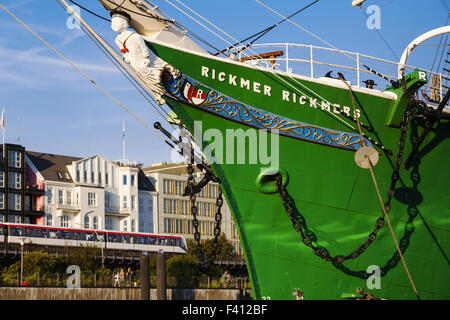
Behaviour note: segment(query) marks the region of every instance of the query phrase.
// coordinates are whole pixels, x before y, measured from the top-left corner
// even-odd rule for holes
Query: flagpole
[[[127,159],[125,157],[125,123],[123,120],[123,160]]]

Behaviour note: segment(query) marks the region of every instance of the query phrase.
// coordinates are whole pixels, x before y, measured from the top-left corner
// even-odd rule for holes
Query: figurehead
[[[113,31],[120,33],[126,30],[129,26],[131,19],[130,15],[125,12],[121,11],[112,11],[110,12],[111,18],[111,27]]]

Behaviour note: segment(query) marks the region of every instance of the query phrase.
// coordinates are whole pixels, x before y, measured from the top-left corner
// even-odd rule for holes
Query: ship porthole
[[[261,172],[256,179],[255,184],[256,188],[263,193],[269,194],[277,192],[276,181],[276,174],[280,174],[282,177],[282,183],[285,188],[288,183],[288,174],[284,169],[280,168],[264,168]]]

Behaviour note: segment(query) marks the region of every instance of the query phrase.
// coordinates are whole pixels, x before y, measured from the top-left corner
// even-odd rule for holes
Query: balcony
[[[105,214],[109,214],[117,216],[129,216],[130,212],[131,212],[130,208],[122,208],[118,206],[114,205],[106,205],[105,203]]]
[[[57,203],[56,208],[58,210],[60,210],[64,212],[79,212],[80,210],[80,205],[78,204],[65,204]]]
[[[45,190],[38,187],[38,185],[31,185],[27,183],[25,187],[25,194],[30,195],[38,196],[42,196],[45,194]]]

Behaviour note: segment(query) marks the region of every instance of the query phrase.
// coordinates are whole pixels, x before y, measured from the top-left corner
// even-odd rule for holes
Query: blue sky
[[[33,36],[0,8],[0,108],[6,108],[6,142],[13,143],[21,142],[28,150],[84,157],[99,153],[112,161],[122,158],[122,121],[126,122],[126,147],[128,159],[148,165],[170,159],[170,149],[158,137],[135,120]],[[163,120],[147,102],[111,64],[82,31],[67,28],[67,15],[54,0],[4,0],[3,4],[91,77],[148,124]],[[397,60],[374,30],[366,28],[366,16],[358,9],[351,6],[352,0],[322,0],[296,17],[294,21],[340,49],[358,52],[390,60]],[[381,33],[397,55],[401,54],[407,44],[422,33],[444,25],[447,17],[446,7],[450,7],[449,0],[368,0],[363,8],[375,4],[381,8]],[[253,0],[233,0],[223,1],[201,0],[182,1],[239,40],[280,21],[280,17],[264,8]],[[285,42],[324,45],[287,22],[263,38],[258,42]],[[164,0],[154,0],[156,4],[178,21],[220,48],[224,48],[228,45],[184,16]],[[296,0],[260,0],[284,15],[289,15],[312,1]],[[83,18],[114,47],[113,41],[116,34],[110,29],[109,23],[82,11]],[[436,47],[420,47],[407,63],[430,70]],[[76,0],[82,5],[103,16],[109,15],[96,0]],[[437,43],[436,39],[429,44]]]

